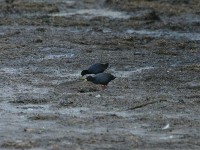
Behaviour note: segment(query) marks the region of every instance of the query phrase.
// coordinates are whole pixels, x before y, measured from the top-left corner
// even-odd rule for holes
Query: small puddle
[[[50,91],[49,90],[48,88],[39,88],[27,85],[21,84],[17,86],[16,91],[17,91],[21,93],[33,93],[46,94]]]
[[[98,111],[94,112],[94,114],[99,115],[117,115],[119,117],[128,118],[129,117],[138,116],[138,114],[134,113],[136,112],[131,113],[127,111]]]
[[[138,114],[134,112],[130,114],[130,112],[126,111],[124,111],[120,112],[116,110],[110,111],[98,111],[90,108],[84,107],[67,108],[57,109],[51,109],[50,105],[39,105],[29,104],[21,106],[19,105],[15,105],[11,104],[6,101],[2,101],[0,104],[0,109],[7,113],[18,114],[19,111],[23,115],[16,117],[19,123],[19,119],[21,120],[20,121],[27,122],[25,114],[45,114],[43,115],[52,114],[61,114],[67,116],[82,118],[89,118],[94,116],[95,115],[101,115],[105,116],[107,114],[115,114],[119,116],[131,118],[132,119],[136,114],[136,116],[141,115],[142,117],[142,113]],[[108,133],[123,134],[131,134],[139,136],[144,138],[148,141],[155,142],[159,142],[171,140],[179,141],[183,136],[182,132],[174,134],[170,132],[168,133],[161,133],[157,131],[153,132],[149,132],[148,129],[144,128],[144,126],[147,127],[151,127],[147,124],[139,124],[135,122],[136,123],[130,123],[128,127],[124,128],[122,128],[117,126],[113,128],[113,127],[105,125],[100,127],[98,124],[91,124],[91,128],[90,126],[76,127],[78,126],[67,127],[68,131],[77,133],[99,133],[97,134],[105,133],[110,132]],[[51,123],[57,127],[57,125],[53,122],[49,122],[49,121],[46,123]],[[33,126],[36,127],[37,123]],[[123,120],[120,119],[122,122]]]
[[[66,69],[61,69],[59,70],[46,70],[45,72],[47,76],[52,77],[58,77],[67,78],[68,82],[69,81],[76,79],[77,79],[81,76],[80,71],[72,73],[73,72],[70,72]]]
[[[37,104],[37,105],[32,104],[22,105],[23,106],[18,105],[14,105],[10,103],[9,103],[6,101],[2,101],[0,104],[0,108],[3,109],[5,110],[3,111],[7,111],[11,113],[20,113],[18,112],[26,113],[30,113],[30,114],[35,113],[39,113],[40,112],[45,113],[49,113],[53,112],[49,109],[49,105],[41,105]]]
[[[54,59],[68,58],[73,58],[74,56],[74,54],[70,53],[68,54],[56,54],[58,55],[54,54],[51,54],[47,55],[43,58],[42,57],[42,61],[44,58],[45,60]]]
[[[49,14],[51,16],[66,16],[64,17],[68,16],[79,15],[84,15],[83,17],[87,18],[100,17],[107,17],[115,19],[126,19],[130,18],[130,15],[128,15],[124,12],[114,11],[106,9],[80,9],[82,10],[77,10],[73,12],[63,12],[59,13]]]
[[[80,107],[68,108],[58,109],[52,110],[50,106],[51,105],[45,104],[35,104],[17,105],[13,104],[6,101],[1,101],[0,104],[0,109],[2,109],[9,112],[14,113],[18,113],[18,112],[30,114],[36,113],[49,114],[61,114],[69,116],[78,117],[86,117],[84,118],[92,117],[92,115],[89,115],[91,111],[90,108],[84,107]]]
[[[173,23],[180,24],[186,24],[199,23],[200,21],[200,15],[196,14],[189,14],[191,13],[187,14],[188,13],[178,16],[173,16],[171,17],[166,19],[166,21],[175,24]]]
[[[91,116],[87,114],[92,111],[89,109],[91,108],[83,107],[76,107],[72,108],[68,108],[60,109],[57,111],[58,113],[70,116],[77,117],[89,117]]]
[[[17,69],[9,67],[5,67],[0,69],[0,74],[11,74],[15,75],[16,74],[20,74],[21,70],[19,69]]]
[[[78,128],[77,130],[77,127],[68,127],[68,130],[71,132],[86,133],[92,133],[99,134],[106,133],[107,132],[107,128],[105,127],[99,127],[85,128]]]
[[[118,71],[111,69],[112,70],[114,75],[117,77],[124,77],[125,78],[137,73],[139,74],[140,73],[143,71],[153,69],[155,69],[155,67],[148,66],[146,67],[138,68],[132,71]]]
[[[183,135],[172,135],[171,133],[171,135],[168,133],[158,134],[160,133],[155,133],[149,134],[151,133],[147,134],[146,135],[146,139],[147,137],[149,141],[154,142],[158,142],[169,141],[173,140],[174,142],[177,141],[181,141],[181,138],[185,136]]]
[[[35,94],[39,96],[42,95],[46,96],[44,95],[48,94],[49,90],[49,88],[40,88],[27,85],[21,84],[14,86],[5,86],[2,88],[0,88],[0,98],[15,98],[17,94],[31,94],[29,95],[33,94],[33,95]]]
[[[200,33],[188,33],[184,32],[168,31],[163,31],[161,30],[157,31],[143,30],[139,30],[130,29],[126,30],[126,33],[131,34],[135,33],[143,35],[148,35],[154,37],[167,37],[179,39],[179,38],[188,39],[193,41],[197,41],[200,40]]]

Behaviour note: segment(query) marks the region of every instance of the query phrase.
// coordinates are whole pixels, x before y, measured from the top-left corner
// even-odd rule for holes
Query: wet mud
[[[196,0],[173,1],[169,0],[136,0],[132,1],[126,0],[122,1],[114,0],[85,0],[81,1],[75,0],[66,1],[62,0],[55,1],[51,0],[0,0],[0,114],[1,118],[0,125],[0,149],[83,149],[87,150],[102,149],[200,149],[200,143],[200,75],[200,2]],[[106,71],[118,77],[110,83],[104,91],[100,86],[80,80],[80,72],[95,62],[109,62],[109,67]]]

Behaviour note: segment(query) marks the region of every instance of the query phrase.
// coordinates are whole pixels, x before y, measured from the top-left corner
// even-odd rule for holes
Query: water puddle
[[[7,102],[8,101],[2,101],[0,104],[0,108],[3,109],[5,110],[3,111],[7,111],[11,113],[20,113],[18,112],[27,113],[37,113],[41,112],[43,113],[50,112],[48,113],[52,112],[49,110],[49,106],[45,105],[40,105],[36,104],[38,105],[29,104],[21,106],[17,106]],[[47,111],[48,110],[50,111]]]
[[[21,67],[19,68],[15,67],[17,68],[11,67],[4,67],[0,69],[0,75],[3,76],[8,76],[6,75],[17,77],[16,75],[20,75],[22,78],[22,75],[32,74],[38,67],[34,66],[31,66],[27,67]]]
[[[58,113],[69,116],[78,117],[83,117],[88,118],[86,117],[91,117],[92,113],[91,115],[89,115],[91,111],[91,109],[86,107],[75,107],[73,108],[69,108],[61,109],[57,110]]]
[[[90,133],[101,134],[107,132],[107,128],[105,127],[99,127],[85,128],[78,128],[77,130],[77,127],[68,127],[68,129],[67,127],[68,131],[78,133],[76,132],[81,133]]]
[[[51,54],[47,55],[43,58],[42,57],[42,61],[44,58],[45,60],[54,59],[68,58],[70,58],[74,57],[74,54],[70,53],[68,54]]]
[[[80,71],[75,72],[71,72],[71,70],[63,69],[56,70],[55,68],[53,69],[50,68],[45,70],[45,74],[50,77],[55,77],[68,78],[68,81],[71,81],[71,79],[74,80],[74,79],[78,79],[80,76]]]
[[[34,2],[40,3],[44,3],[49,4],[47,3],[51,4],[54,3],[52,4],[56,3],[60,3],[71,4],[75,4],[75,1],[67,0],[55,0],[57,1],[53,0],[34,0]],[[33,1],[31,0],[26,0],[31,2]]]
[[[173,140],[174,142],[177,141],[181,141],[181,138],[185,136],[183,135],[173,135],[169,133],[162,133],[164,134],[158,133],[152,133],[150,134],[151,133],[145,135],[145,137],[149,140],[147,141],[156,142],[160,142],[169,141]]]
[[[85,28],[77,27],[68,27],[67,26],[66,31],[74,33],[87,33],[91,31],[92,29],[91,28],[87,28],[83,27]]]
[[[2,101],[0,104],[0,109],[2,109],[11,113],[16,113],[20,112],[24,114],[47,114],[60,114],[68,116],[83,118],[93,117],[91,116],[93,115],[88,115],[92,113],[91,112],[90,108],[84,107],[65,108],[59,109],[53,109],[49,106],[51,105],[44,104],[40,104],[34,105],[36,104],[17,105],[13,105],[12,103],[8,103],[7,101]]]
[[[6,74],[16,75],[17,74],[21,74],[21,73],[23,69],[19,68],[18,69],[9,67],[5,67],[0,69],[0,73],[1,75]]]
[[[0,98],[9,98],[14,97],[14,95],[15,93],[13,88],[8,86],[4,86],[3,88],[0,88]]]
[[[190,120],[198,120],[199,118],[199,116],[197,115],[191,115],[187,113],[180,113],[182,114],[178,113],[180,114],[162,114],[169,119],[173,119],[186,118]]]
[[[173,16],[169,18],[166,19],[167,22],[170,22],[174,24],[176,23],[177,24],[181,24],[179,23],[183,24],[187,24],[198,23],[200,22],[200,16],[196,14],[182,14],[184,15],[177,16]]]
[[[148,70],[155,69],[155,67],[148,66],[146,67],[138,68],[132,71],[118,71],[110,69],[112,70],[114,75],[117,77],[122,77],[126,78],[134,74],[138,73],[139,74],[143,71]]]
[[[188,33],[184,32],[168,31],[163,31],[161,30],[157,31],[143,30],[139,30],[129,29],[125,31],[127,32],[126,33],[130,34],[137,33],[135,34],[148,35],[154,37],[163,37],[172,38],[181,39],[179,38],[188,39],[193,41],[197,41],[200,40],[200,33]]]
[[[14,105],[3,100],[0,104],[0,109],[3,110],[8,113],[17,114],[20,112],[22,115],[17,117],[16,121],[26,122],[26,116],[23,116],[26,114],[32,115],[33,114],[41,114],[41,116],[57,114],[74,117],[81,118],[90,118],[94,116],[103,116],[116,114],[117,116],[121,116],[126,118],[120,118],[119,121],[127,118],[127,119],[135,117],[139,115],[143,115],[142,113],[140,114],[134,112],[130,113],[129,111],[121,111],[121,112],[117,110],[107,111],[100,111],[98,110],[85,107],[64,108],[58,109],[53,109],[48,105],[36,105],[32,104],[22,105]],[[95,133],[100,134],[110,132],[108,133],[123,134],[131,134],[139,136],[144,138],[148,141],[154,142],[158,142],[174,140],[179,141],[183,137],[184,133],[179,132],[175,134],[171,133],[161,133],[157,131],[153,132],[152,131],[148,131],[147,127],[151,128],[151,126],[147,124],[143,124],[133,123],[131,121],[129,125],[129,126],[125,128],[119,127],[116,125],[114,128],[105,124],[104,126],[99,126],[99,124],[95,124],[95,123],[88,126],[82,126],[81,128],[76,126],[71,126],[67,127],[67,128],[69,132],[82,133]],[[48,119],[46,123],[48,123],[52,124],[56,127],[58,126],[53,122],[49,122]],[[35,125],[31,125],[35,128],[37,126],[37,122]],[[52,127],[48,126],[43,129],[51,128]],[[26,125],[27,127],[27,124],[23,124]]]
[[[41,88],[35,87],[28,85],[20,84],[19,86],[18,84],[16,90],[21,93],[33,93],[46,94],[50,91],[49,90],[48,88]]]
[[[51,16],[63,16],[65,17],[70,16],[68,17],[75,15],[84,15],[83,17],[87,18],[100,17],[107,17],[115,19],[127,19],[131,17],[124,12],[112,11],[113,10],[103,9],[79,9],[81,10],[77,10],[73,12],[63,12],[59,13],[49,14]]]
[[[137,112],[137,114],[134,112],[130,113],[132,112],[124,111],[96,111],[95,114],[98,115],[115,115],[119,117],[128,118],[129,117],[138,116],[139,115]]]
[[[37,96],[42,95],[44,96],[49,93],[50,88],[42,88],[34,87],[29,85],[21,84],[17,84],[19,85],[5,86],[2,88],[0,88],[0,98],[15,98],[17,94],[27,94],[34,95],[36,94]]]

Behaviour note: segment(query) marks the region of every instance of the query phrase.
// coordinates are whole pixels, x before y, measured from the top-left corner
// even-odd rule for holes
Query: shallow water
[[[176,14],[173,9],[167,10],[159,8],[160,1],[135,1],[126,6],[127,1],[123,2],[123,8],[116,6],[122,1],[113,1],[112,7],[103,2],[90,0],[78,1],[74,0],[70,1],[37,0],[33,1],[28,1],[16,1],[8,6],[5,2],[1,1],[3,6],[0,12],[1,21],[0,32],[0,57],[1,63],[0,74],[1,78],[0,89],[0,113],[1,117],[0,128],[1,139],[0,148],[9,149],[116,149],[147,149],[151,148],[158,149],[162,148],[166,149],[183,148],[188,149],[195,148],[199,149],[199,110],[199,65],[195,64],[199,61],[199,42],[200,38],[198,26],[199,18],[197,13],[191,14],[194,9],[188,14],[179,15],[185,8]],[[99,61],[103,63],[108,61],[111,65],[105,72],[111,73],[117,77],[103,90],[97,85],[79,80],[80,72],[87,66]],[[43,5],[43,1],[51,4],[56,7],[49,8],[51,5]],[[180,2],[174,6],[178,8],[185,5]],[[164,24],[162,23],[172,23],[172,29]],[[154,19],[156,15],[162,19]],[[148,3],[153,4],[150,9]],[[193,7],[190,2],[188,6]],[[130,9],[124,7],[134,7]]]
[[[183,39],[188,39],[194,41],[199,41],[200,39],[200,33],[196,33],[184,32],[168,31],[161,30],[157,31],[153,30],[155,31],[147,30],[140,30],[128,29],[126,32],[126,33],[131,34],[135,33],[143,35],[147,35],[153,37],[164,37],[168,38]]]
[[[54,54],[50,54],[46,56],[43,58],[42,57],[42,61],[44,59],[55,59],[66,58],[70,58],[74,57],[74,54],[68,53],[70,54],[56,54],[58,55]]]
[[[113,73],[116,77],[120,77],[125,78],[129,77],[135,74],[139,74],[143,71],[148,70],[155,69],[155,67],[148,66],[146,67],[136,68],[132,71],[117,71],[113,69],[111,69]]]
[[[130,18],[130,15],[128,15],[124,12],[114,11],[107,9],[79,9],[81,10],[77,10],[73,12],[65,12],[61,13],[63,12],[52,14],[49,15],[52,16],[56,16],[65,17],[69,17],[75,15],[82,15],[83,18],[92,19],[90,18],[97,17],[108,17],[114,19],[126,19]]]

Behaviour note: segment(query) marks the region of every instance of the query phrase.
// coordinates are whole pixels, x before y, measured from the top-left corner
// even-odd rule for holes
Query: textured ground
[[[200,0],[136,0],[132,1],[128,0],[121,1],[115,0],[85,0],[81,1],[75,0],[71,1],[59,0],[13,0],[0,0],[0,114],[1,118],[0,125],[0,149],[83,149],[87,150],[108,149],[162,149],[200,149],[200,53]],[[108,88],[104,90],[94,84],[80,80],[80,72],[94,62],[109,62],[111,66],[105,71],[114,74],[117,78],[109,84]]]

